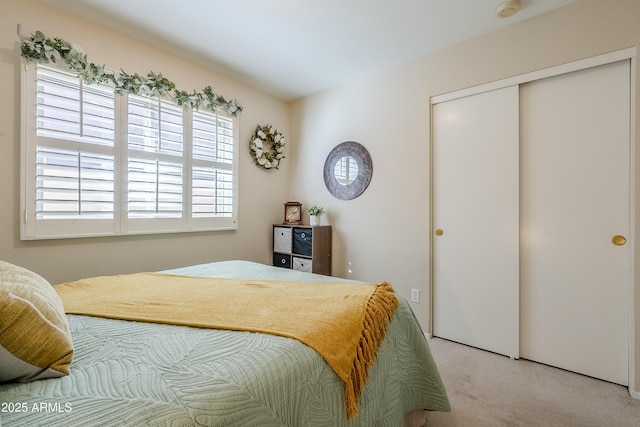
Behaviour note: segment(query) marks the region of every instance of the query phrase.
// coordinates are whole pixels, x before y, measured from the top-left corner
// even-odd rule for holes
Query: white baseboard
[[[640,399],[640,392],[629,387],[628,389],[631,397],[635,399]]]

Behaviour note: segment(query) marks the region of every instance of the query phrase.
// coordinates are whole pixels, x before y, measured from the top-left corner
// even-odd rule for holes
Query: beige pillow
[[[28,270],[0,260],[0,382],[14,381],[19,382],[26,382],[39,379],[60,377],[68,374],[73,354],[72,341],[68,323],[61,300],[51,285],[42,277]]]

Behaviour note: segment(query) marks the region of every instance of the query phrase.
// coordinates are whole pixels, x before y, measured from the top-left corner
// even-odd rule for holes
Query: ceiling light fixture
[[[512,16],[516,14],[520,9],[520,2],[517,0],[510,0],[499,5],[496,11],[496,16],[500,18],[507,18]]]

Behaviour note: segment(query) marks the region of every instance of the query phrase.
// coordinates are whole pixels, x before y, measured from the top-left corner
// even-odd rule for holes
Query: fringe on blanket
[[[358,402],[368,378],[369,369],[374,364],[378,350],[386,334],[388,325],[398,305],[392,286],[386,282],[380,282],[365,304],[362,332],[357,348],[357,355],[348,379],[345,383],[345,400],[348,419],[358,415]]]

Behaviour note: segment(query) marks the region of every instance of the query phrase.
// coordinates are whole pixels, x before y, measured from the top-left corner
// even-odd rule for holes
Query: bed
[[[73,358],[68,375],[26,382],[7,382],[0,384],[0,425],[5,426],[295,426],[412,426],[424,423],[423,410],[449,411],[449,402],[426,339],[408,303],[401,297],[398,302],[357,404],[357,416],[347,416],[344,383],[319,353],[298,340],[283,336],[256,332],[218,329],[124,320],[73,314],[66,315],[73,344]],[[291,282],[358,283],[353,281],[274,267],[246,261],[224,261],[164,271],[168,275]]]

